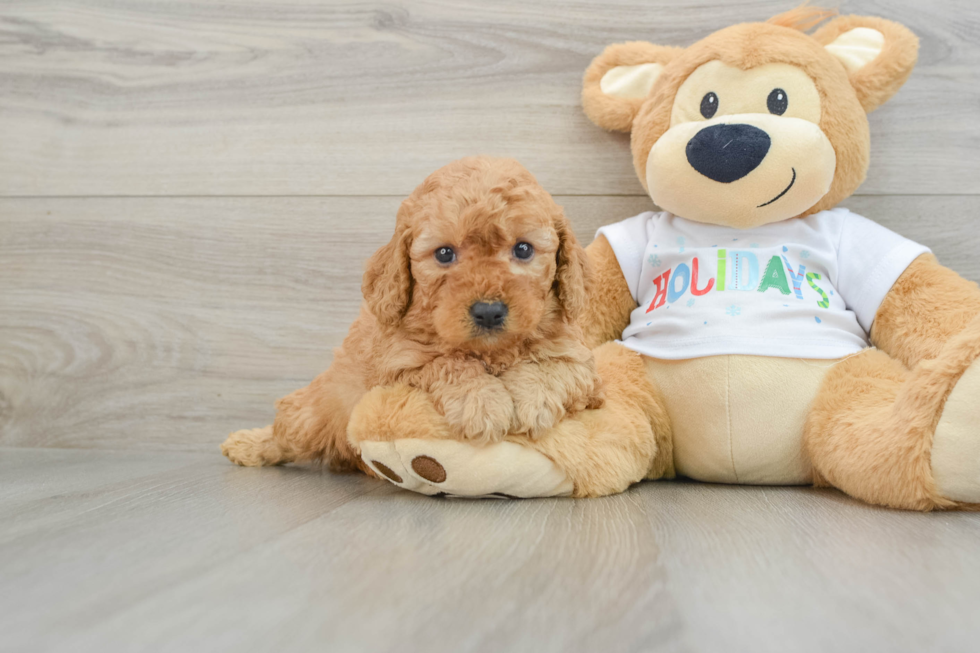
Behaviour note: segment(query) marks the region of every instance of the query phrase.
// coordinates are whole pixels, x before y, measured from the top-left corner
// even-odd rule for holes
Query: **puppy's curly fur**
[[[334,469],[367,469],[348,440],[346,430],[352,410],[369,388],[401,382],[428,391],[460,439],[494,442],[513,432],[533,437],[556,424],[566,413],[601,406],[601,382],[576,320],[585,308],[590,273],[588,260],[559,206],[526,169],[512,159],[476,157],[457,160],[431,174],[399,207],[393,239],[370,258],[363,282],[364,305],[343,344],[335,352],[333,365],[310,384],[277,402],[277,415],[273,426],[231,433],[221,450],[238,465],[256,466],[317,459],[327,461]],[[502,302],[508,310],[502,327],[491,330],[478,328],[469,309],[477,302]],[[519,242],[532,245],[533,256],[523,260],[514,253]],[[451,262],[439,262],[434,253],[448,247],[455,253]]]

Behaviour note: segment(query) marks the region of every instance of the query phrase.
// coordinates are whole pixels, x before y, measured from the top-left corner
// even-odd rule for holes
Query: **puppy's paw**
[[[569,398],[565,405],[566,410],[571,413],[575,413],[584,410],[594,410],[602,408],[605,403],[605,395],[601,378],[594,374],[590,382],[576,395]]]
[[[599,390],[587,398],[585,404],[585,409],[592,410],[596,410],[602,408],[605,404],[605,396],[603,390]]]
[[[222,453],[231,461],[239,465],[253,467],[277,465],[284,462],[282,452],[273,440],[272,425],[260,428],[242,430],[232,433],[221,446]]]
[[[533,438],[552,428],[568,414],[602,405],[601,380],[595,372],[590,358],[588,362],[560,361],[519,364],[508,370],[500,377],[515,403],[515,415],[514,432],[528,435]]]
[[[566,414],[563,398],[547,388],[540,387],[521,392],[512,394],[515,408],[515,415],[512,432],[526,434],[532,439],[556,425]]]
[[[444,415],[451,426],[465,438],[487,442],[495,442],[501,440],[510,430],[514,418],[515,406],[510,394],[501,382],[493,380],[497,382],[481,385],[478,389],[441,398]]]

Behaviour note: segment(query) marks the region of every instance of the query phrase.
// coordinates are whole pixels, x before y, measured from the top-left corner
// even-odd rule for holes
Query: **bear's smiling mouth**
[[[771,200],[765,203],[758,206],[757,208],[762,208],[771,204],[775,202],[784,196],[793,186],[797,178],[797,174],[795,168],[792,168],[793,177],[790,183],[781,193]]]

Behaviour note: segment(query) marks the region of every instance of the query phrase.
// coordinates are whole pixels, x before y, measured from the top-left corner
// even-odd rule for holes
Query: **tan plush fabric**
[[[980,503],[980,399],[980,366],[974,365],[961,378],[947,400],[942,417],[936,429],[931,456],[931,468],[939,494],[954,500],[969,503]]]
[[[900,24],[877,17],[844,16],[827,23],[813,34],[813,39],[826,46],[830,46],[829,52],[838,57],[848,74],[850,84],[854,89],[865,112],[871,112],[892,97],[909,78],[917,60],[919,44],[916,35]],[[835,53],[833,45],[843,43],[852,44],[856,41],[855,30],[873,30],[885,37],[879,55],[860,68],[856,66],[857,60],[850,52],[839,50]],[[863,32],[866,43],[874,37]]]
[[[605,129],[618,131],[629,132],[635,117],[646,99],[646,95],[639,97],[631,94],[620,96],[605,93],[602,88],[602,81],[609,72],[615,68],[648,64],[665,65],[683,49],[666,46],[659,46],[644,42],[628,42],[608,46],[602,54],[593,61],[584,74],[582,100],[585,112],[593,122]],[[657,69],[657,79],[661,70]],[[651,93],[655,83],[650,88]]]
[[[632,66],[618,66],[611,69],[604,74],[600,81],[600,89],[605,95],[633,99],[642,99],[646,97],[663,68],[662,64],[652,63],[645,63]]]
[[[938,357],[944,346],[952,337],[961,332],[980,314],[980,291],[976,283],[967,280],[939,263],[933,255],[927,254],[916,259],[894,285],[878,310],[871,333],[871,340],[874,345],[897,359],[909,368],[914,368],[922,361]]]
[[[963,424],[964,413],[953,405],[949,414],[945,412],[946,402],[964,374],[980,356],[980,321],[979,317],[949,340],[936,358],[922,361],[911,370],[879,350],[869,349],[845,360],[830,370],[819,393],[812,404],[805,432],[805,444],[814,466],[815,480],[820,485],[831,485],[867,502],[903,509],[922,510],[977,507],[959,503],[938,488],[931,466],[931,453],[937,426],[944,419],[960,433],[976,433],[975,419]],[[965,397],[976,399],[968,386]]]
[[[586,248],[593,273],[593,281],[589,288],[590,295],[581,321],[586,345],[593,348],[610,341],[618,339],[630,322],[630,314],[637,306],[621,268],[610,245],[604,236],[600,235]]]
[[[573,492],[573,484],[566,474],[545,456],[529,448],[510,442],[503,442],[479,447],[453,440],[413,439],[405,438],[390,442],[361,442],[363,461],[381,477],[405,489],[429,495],[442,495],[462,497],[485,497],[514,498],[568,496]]]
[[[856,72],[873,61],[883,50],[885,43],[885,37],[880,31],[869,28],[859,27],[843,33],[825,48],[844,64],[849,73]]]
[[[745,356],[718,356],[684,361],[646,360],[647,372],[662,391],[672,426],[674,461],[677,473],[700,481],[765,485],[810,484],[812,478],[811,467],[803,448],[803,436],[810,400],[817,395],[825,374],[837,362]]]

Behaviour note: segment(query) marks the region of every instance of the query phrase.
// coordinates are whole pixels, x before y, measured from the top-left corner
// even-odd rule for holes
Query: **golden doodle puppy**
[[[458,439],[492,442],[514,432],[534,438],[570,413],[601,406],[601,382],[576,320],[587,304],[588,260],[561,209],[526,169],[511,159],[476,157],[455,161],[431,174],[399,207],[393,239],[370,258],[363,282],[364,304],[341,347],[336,350],[332,366],[307,386],[278,401],[274,425],[232,433],[222,446],[223,454],[240,465],[257,466],[323,459],[336,469],[355,468],[370,472],[347,439],[348,424],[357,404],[372,387],[404,384],[428,392]]]

